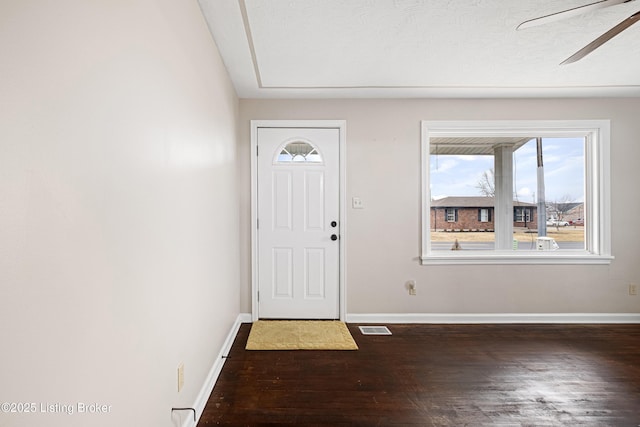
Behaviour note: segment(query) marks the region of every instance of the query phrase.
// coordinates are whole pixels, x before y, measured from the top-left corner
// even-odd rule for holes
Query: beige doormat
[[[320,321],[304,320],[296,321],[282,320],[266,321],[260,320],[253,323],[246,346],[246,350],[357,350],[358,348],[345,323],[340,321]]]

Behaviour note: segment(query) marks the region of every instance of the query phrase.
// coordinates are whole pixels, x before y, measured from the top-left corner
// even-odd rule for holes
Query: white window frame
[[[515,208],[516,214],[514,220],[514,222],[530,222],[532,219],[532,212],[530,207],[520,206],[516,206]],[[519,216],[518,214],[519,211]]]
[[[480,221],[478,221],[482,223],[489,222],[489,209],[487,208],[480,208]]]
[[[610,160],[610,120],[528,120],[524,121],[421,121],[422,234],[422,246],[421,261],[423,265],[460,264],[609,264],[613,258],[611,251]],[[539,251],[475,251],[471,250],[459,251],[431,251],[430,210],[430,138],[441,137],[529,137],[576,137],[585,138],[585,216],[585,250]]]
[[[456,209],[454,208],[445,208],[445,218],[446,222],[451,223],[455,223],[456,221]],[[450,218],[450,213],[452,218],[451,220]]]

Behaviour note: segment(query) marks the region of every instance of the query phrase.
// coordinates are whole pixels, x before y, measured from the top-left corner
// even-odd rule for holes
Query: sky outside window
[[[583,138],[543,138],[543,157],[545,176],[545,198],[547,202],[584,202],[584,182],[585,166]],[[478,186],[484,172],[494,168],[494,156],[458,155],[439,155],[431,154],[430,159],[431,198],[435,200],[448,196],[482,196]],[[536,139],[533,139],[514,152],[514,200],[530,203],[536,203],[537,175],[537,160]]]

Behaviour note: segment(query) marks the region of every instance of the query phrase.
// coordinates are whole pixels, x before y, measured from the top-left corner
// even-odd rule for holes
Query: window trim
[[[421,125],[421,183],[422,203],[421,264],[426,265],[457,264],[609,264],[613,258],[611,251],[610,160],[610,120],[577,120],[471,121],[432,121],[422,120]],[[585,250],[566,250],[553,252],[537,251],[525,252],[503,251],[431,251],[430,224],[431,211],[430,198],[430,137],[515,137],[532,135],[539,137],[585,137],[585,217],[589,218],[585,225]]]
[[[487,223],[491,222],[491,210],[488,208],[479,208],[479,215],[478,222],[481,223]],[[483,213],[486,213],[485,218],[483,221]]]
[[[514,222],[531,222],[533,217],[532,207],[520,206],[514,206]]]
[[[448,223],[454,223],[458,222],[458,215],[457,208],[454,208],[448,207],[446,208],[445,209],[445,221]],[[450,213],[453,218],[454,219],[450,219]]]

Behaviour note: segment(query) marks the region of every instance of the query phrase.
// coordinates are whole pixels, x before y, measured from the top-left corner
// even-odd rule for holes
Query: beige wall
[[[638,258],[640,227],[632,217],[640,208],[637,183],[640,179],[640,120],[640,99],[463,100],[240,100],[240,156],[241,161],[242,311],[250,311],[249,170],[250,119],[343,119],[347,121],[347,197],[360,196],[366,208],[359,210],[347,209],[347,313],[640,313],[640,297],[628,296],[628,283],[640,283],[640,264]],[[613,225],[612,248],[616,259],[608,266],[420,266],[418,259],[420,251],[420,120],[467,120],[541,119],[611,119],[612,169],[611,192]],[[409,279],[417,280],[417,296],[409,296],[403,285]]]
[[[236,150],[238,102],[196,1],[150,0],[102,1],[0,1],[0,320],[0,402],[35,402],[37,414],[0,414],[2,427],[137,426],[180,426],[170,413],[171,406],[192,406],[239,312],[238,278],[239,269]],[[40,413],[40,404],[73,404],[81,402],[111,405],[109,414],[80,414]],[[177,394],[177,365],[185,363],[185,389]]]

